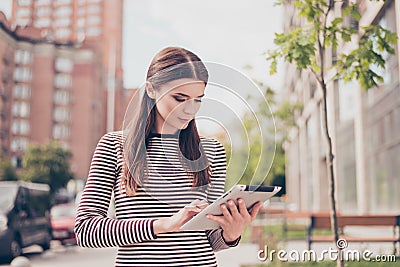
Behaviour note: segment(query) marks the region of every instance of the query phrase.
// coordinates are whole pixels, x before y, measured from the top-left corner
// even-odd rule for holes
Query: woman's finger
[[[250,213],[251,219],[252,220],[254,220],[256,217],[262,205],[261,201],[260,203],[259,201],[258,203],[254,205]]]
[[[228,205],[230,213],[234,218],[240,216],[240,215],[235,202],[232,200],[228,200]]]
[[[210,214],[207,214],[206,217],[211,220],[215,221],[222,226],[223,225],[225,224],[225,220],[223,216],[219,216]]]
[[[232,219],[232,216],[227,207],[225,204],[221,204],[220,207],[221,205],[221,210],[224,218],[229,221],[233,220]]]
[[[243,199],[239,198],[238,201],[239,211],[242,216],[250,214],[249,213],[247,209],[245,201]]]

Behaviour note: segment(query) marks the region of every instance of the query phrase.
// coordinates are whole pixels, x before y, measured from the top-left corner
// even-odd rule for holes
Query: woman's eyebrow
[[[190,99],[190,96],[183,93],[176,93],[176,95],[179,95],[185,97],[189,97]],[[200,98],[204,96],[206,94],[203,94],[199,96],[196,98]]]

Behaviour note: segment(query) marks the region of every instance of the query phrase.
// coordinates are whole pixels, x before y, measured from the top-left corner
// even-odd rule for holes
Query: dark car
[[[59,240],[63,245],[70,244],[76,244],[74,228],[76,209],[75,204],[71,203],[66,204],[62,204],[56,205],[51,208],[51,221],[53,237],[54,240]]]
[[[45,250],[49,249],[52,234],[50,220],[50,189],[48,185],[22,182],[0,182],[0,257],[10,259],[19,256],[22,252],[22,248],[34,245],[40,245]]]

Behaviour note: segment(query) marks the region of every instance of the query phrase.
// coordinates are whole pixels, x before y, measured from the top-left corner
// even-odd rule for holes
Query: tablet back
[[[214,202],[208,206],[202,211],[187,222],[181,227],[181,230],[200,230],[215,229],[219,228],[219,224],[216,222],[211,220],[206,217],[207,214],[220,215],[222,216],[222,212],[220,206],[221,204],[226,203],[230,199],[234,200],[237,206],[237,199],[241,198],[245,201],[247,209],[250,209],[255,203],[259,201],[264,202],[270,198],[278,192],[282,188],[278,186],[262,186],[258,187],[254,186],[239,185],[235,185]]]

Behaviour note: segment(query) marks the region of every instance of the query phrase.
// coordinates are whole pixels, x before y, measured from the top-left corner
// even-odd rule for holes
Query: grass
[[[303,267],[307,266],[330,267],[336,267],[336,262],[332,261],[325,261],[321,262],[300,262],[292,263],[276,262],[254,265],[241,265],[241,267],[263,267],[267,266],[272,267]],[[400,258],[400,257],[397,257],[395,262],[384,262],[362,261],[358,262],[354,261],[351,261],[345,262],[345,267],[395,267],[399,266]]]
[[[299,224],[293,224],[287,225],[286,234],[283,230],[283,226],[280,224],[275,224],[273,225],[269,225],[263,226],[263,232],[265,236],[273,235],[278,240],[306,240],[307,236],[307,226]],[[242,242],[251,242],[251,227],[247,227],[244,232],[242,236]],[[313,231],[313,235],[331,235],[331,230],[317,229]]]
[[[262,227],[263,234],[260,236],[261,244],[268,240],[268,245],[271,249],[275,249],[280,241],[287,240],[306,240],[307,236],[307,226],[299,224],[292,224],[288,225],[286,233],[284,233],[282,224],[274,224],[272,225],[267,225]],[[256,265],[243,265],[240,267],[259,267],[263,266],[276,267],[300,267],[307,266],[330,267],[336,267],[336,261],[322,261],[314,262],[316,261],[302,262],[286,262],[278,261],[275,257],[275,261]],[[400,266],[400,257],[396,257],[394,262],[385,261],[387,262],[365,261],[349,261],[345,262],[345,267],[395,267]],[[242,242],[251,242],[251,227],[247,227],[242,236]],[[313,235],[332,235],[331,230],[317,229],[313,231]]]

